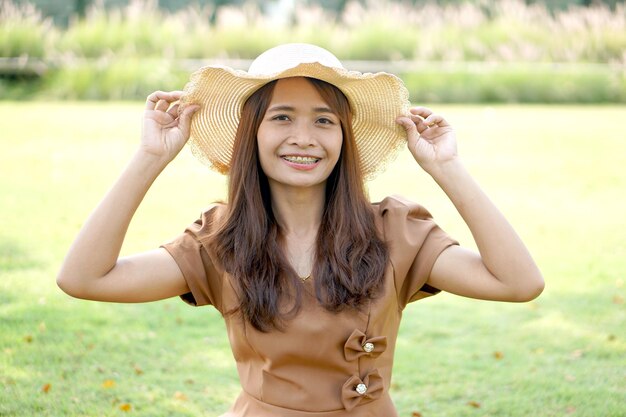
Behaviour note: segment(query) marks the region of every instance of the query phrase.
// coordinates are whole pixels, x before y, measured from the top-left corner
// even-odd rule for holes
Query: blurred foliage
[[[520,1],[508,0],[479,5],[469,4],[440,6],[433,3],[415,6],[387,1],[371,1],[364,5],[357,1],[350,2],[338,21],[324,9],[315,6],[295,8],[287,22],[249,2],[243,7],[224,7],[217,13],[215,23],[210,22],[215,10],[210,6],[195,5],[175,12],[163,11],[154,0],[134,0],[121,7],[110,9],[90,7],[83,18],[72,20],[67,28],[60,28],[31,4],[22,5],[6,0],[0,0],[0,56],[9,57],[29,56],[57,60],[70,57],[95,58],[106,56],[145,56],[172,59],[221,57],[253,58],[269,46],[288,41],[304,41],[327,46],[342,59],[378,60],[531,62],[588,62],[621,63],[626,62],[626,3],[621,3],[614,11],[605,6],[579,7],[553,13],[540,5],[526,5]]]
[[[470,66],[452,71],[438,66],[401,75],[411,94],[412,102],[433,103],[447,102],[466,103],[486,102],[496,103],[626,103],[626,77],[605,67],[597,66],[588,66],[566,67],[530,64],[524,65],[498,65],[477,71]]]
[[[529,4],[513,0],[493,2],[484,0],[477,4],[400,3],[391,1],[349,1],[342,14],[337,15],[318,5],[303,6],[292,9],[286,20],[261,7],[263,2],[247,2],[237,7],[195,4],[172,12],[160,7],[156,0],[135,0],[115,8],[88,7],[83,18],[72,19],[65,28],[54,25],[52,19],[31,4],[0,0],[0,56],[17,58],[12,67],[0,67],[0,93],[3,97],[32,96],[26,76],[43,76],[37,85],[44,88],[36,96],[85,99],[143,98],[151,89],[181,88],[190,71],[205,63],[205,59],[252,59],[268,48],[283,42],[311,42],[330,49],[342,60],[354,60],[414,63],[387,69],[404,77],[413,97],[434,101],[577,102],[626,102],[626,4],[622,3],[611,9],[605,5],[571,7],[567,10],[551,11],[541,4]],[[27,69],[31,58],[41,58],[48,66],[48,71]]]
[[[192,6],[209,7],[215,10],[226,6],[240,6],[244,4],[253,4],[264,10],[273,6],[280,5],[304,6],[309,7],[313,6],[322,8],[334,14],[340,15],[344,12],[350,0],[157,0],[159,8],[169,11],[178,11]],[[66,1],[54,0],[13,0],[18,4],[32,4],[42,11],[45,16],[53,18],[55,22],[65,25],[71,20],[74,15],[84,16],[89,7],[96,5],[109,9],[117,8],[129,3],[123,0],[70,0]],[[579,6],[606,5],[613,8],[621,2],[617,0],[525,0],[526,5],[538,4],[543,5],[549,10],[564,10],[573,6]],[[389,3],[408,4],[415,6],[421,6],[432,3],[442,6],[457,5],[466,3],[488,8],[498,0],[384,0]],[[368,0],[353,0],[365,5]],[[215,19],[215,14],[211,14],[212,18]]]
[[[172,70],[171,61],[144,59],[146,58],[129,58],[124,60],[101,61],[95,67],[89,63],[52,71],[46,79],[45,92],[44,97],[67,99],[81,99],[96,100],[100,99],[115,100],[120,100],[132,98],[144,98],[148,92],[158,89],[165,90],[179,90],[189,76],[185,72]]]
[[[47,39],[50,42],[50,36],[55,36],[57,32],[49,18],[44,18],[40,10],[36,8],[31,4],[25,4],[20,6],[8,1],[2,1],[0,5],[0,56],[7,57],[16,57],[25,54],[31,57],[35,57],[39,58],[44,57],[44,50],[46,46],[46,42],[41,40]]]

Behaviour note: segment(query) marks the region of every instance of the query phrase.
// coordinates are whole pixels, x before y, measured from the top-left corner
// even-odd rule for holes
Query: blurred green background
[[[226,1],[140,0],[128,2],[79,0],[66,2],[46,0],[31,2],[2,0],[0,16],[0,96],[4,99],[139,99],[156,89],[181,89],[191,71],[203,65],[218,62],[245,69],[250,60],[269,47],[286,42],[310,42],[329,48],[351,69],[370,72],[383,70],[397,74],[405,80],[414,102],[622,103],[626,101],[626,7],[622,1],[568,1],[524,2],[516,0],[434,1],[244,0]]]
[[[315,43],[334,51],[350,70],[395,72],[404,79],[414,103],[427,104],[444,114],[458,132],[460,153],[471,172],[520,233],[546,277],[546,290],[538,299],[524,305],[481,302],[443,294],[407,307],[398,341],[391,392],[401,417],[626,417],[626,174],[626,4],[613,1],[309,1],[35,1],[0,1],[0,417],[77,417],[134,415],[148,417],[216,416],[225,411],[240,390],[222,319],[213,308],[192,309],[176,299],[142,305],[96,303],[73,299],[59,291],[54,279],[66,251],[84,221],[126,164],[139,140],[143,100],[152,90],[182,89],[193,70],[214,62],[245,69],[255,55],[276,44],[298,41]],[[207,170],[185,149],[155,183],[130,227],[122,254],[152,249],[181,232],[212,201],[225,198],[225,178]],[[473,247],[471,235],[445,195],[404,151],[368,188],[373,202],[395,192],[427,206],[441,226],[465,246]]]

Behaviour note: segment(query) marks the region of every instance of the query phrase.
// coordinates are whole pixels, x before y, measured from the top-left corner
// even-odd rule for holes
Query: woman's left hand
[[[410,109],[410,117],[402,116],[397,118],[397,123],[403,126],[407,132],[408,146],[410,151],[415,159],[423,169],[429,172],[438,165],[454,160],[457,156],[456,136],[453,128],[442,116],[434,113],[429,109],[425,107],[415,107]]]

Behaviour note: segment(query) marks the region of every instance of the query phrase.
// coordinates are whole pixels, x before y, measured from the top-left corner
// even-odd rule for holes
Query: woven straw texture
[[[302,76],[323,80],[339,88],[349,100],[353,113],[353,128],[364,179],[370,180],[395,158],[400,147],[406,144],[406,132],[394,120],[399,116],[408,114],[409,103],[408,92],[399,78],[387,73],[362,73],[324,66],[318,63],[304,63],[271,75],[255,76],[247,72],[220,66],[203,67],[192,74],[190,81],[185,87],[182,105],[200,104],[201,108],[194,116],[191,126],[191,136],[189,142],[192,152],[200,161],[222,174],[228,174],[234,140],[244,102],[259,88],[270,81],[283,78]]]

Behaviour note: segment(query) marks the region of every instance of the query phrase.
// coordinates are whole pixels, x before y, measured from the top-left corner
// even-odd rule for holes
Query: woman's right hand
[[[180,114],[178,101],[184,92],[180,91],[167,92],[157,91],[152,93],[147,97],[143,121],[141,144],[141,150],[147,154],[168,163],[178,154],[190,136],[190,127],[192,115],[201,107],[197,105],[188,105]]]

